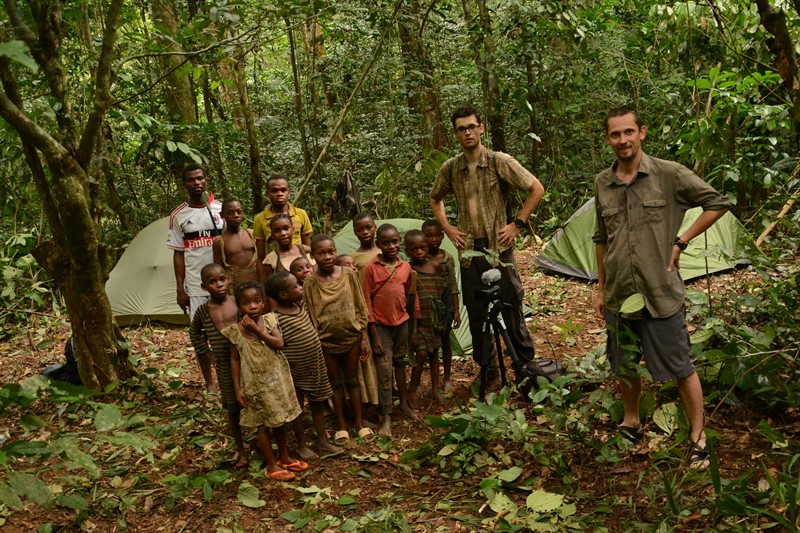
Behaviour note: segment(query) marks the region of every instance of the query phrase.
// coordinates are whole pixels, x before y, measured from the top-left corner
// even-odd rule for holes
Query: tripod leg
[[[480,379],[479,394],[478,398],[481,402],[485,401],[485,395],[487,383],[489,375],[489,369],[488,365],[482,365],[480,368]]]
[[[509,384],[506,373],[505,363],[504,362],[501,342],[500,341],[500,331],[497,330],[501,328],[495,326],[494,337],[498,361],[498,368],[500,373],[501,381],[501,386],[505,387]]]

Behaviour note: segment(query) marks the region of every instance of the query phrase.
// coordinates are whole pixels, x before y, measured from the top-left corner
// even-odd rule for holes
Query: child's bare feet
[[[449,393],[453,392],[454,388],[450,380],[449,379],[443,382],[443,390],[445,393]]]
[[[378,431],[379,435],[391,437],[392,436],[391,427],[391,417],[388,415],[383,415]]]
[[[216,383],[212,380],[211,382],[206,383],[206,392],[210,394],[218,394],[220,391]]]
[[[436,405],[440,407],[444,405],[444,400],[440,393],[437,391],[433,391],[432,396],[434,401]]]
[[[411,409],[419,409],[419,404],[418,393],[416,389],[414,390],[409,390],[408,395],[407,401],[408,405]]]
[[[342,447],[337,446],[329,441],[325,440],[325,441],[319,443],[319,451],[322,453],[330,453],[334,454],[339,453],[343,451]]]
[[[313,450],[306,445],[296,447],[296,452],[299,457],[304,460],[315,459],[319,456]]]
[[[245,468],[249,465],[249,459],[248,455],[244,450],[240,450],[236,455],[234,468],[238,469]]]
[[[401,407],[401,412],[410,418],[415,420],[419,419],[419,414],[407,405],[409,404],[405,404],[401,402],[400,409]]]

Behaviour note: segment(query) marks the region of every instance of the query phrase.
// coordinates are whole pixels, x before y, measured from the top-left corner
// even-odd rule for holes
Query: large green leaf
[[[643,295],[639,293],[635,293],[628,297],[622,304],[620,308],[620,313],[624,314],[628,314],[635,313],[641,310],[645,307],[645,300]]]
[[[526,504],[529,509],[539,513],[551,512],[557,509],[563,503],[563,495],[552,493],[539,489],[534,491],[526,498]]]
[[[24,507],[15,490],[0,480],[0,502],[6,505],[10,509],[17,511],[21,511]]]
[[[255,508],[263,507],[267,503],[263,500],[259,499],[259,492],[257,488],[246,482],[240,484],[237,494],[237,498],[240,503],[246,507]]]
[[[98,435],[97,440],[102,441],[121,446],[131,446],[139,453],[143,453],[144,450],[152,448],[158,445],[158,442],[151,438],[145,435],[136,433],[115,431],[112,435]]]
[[[8,476],[11,485],[18,495],[22,495],[42,506],[48,508],[53,504],[53,496],[50,490],[45,483],[32,474],[21,472],[9,472]]]
[[[0,56],[5,56],[12,60],[17,62],[26,67],[35,73],[38,71],[38,65],[30,55],[28,46],[23,42],[18,40],[0,43]]]
[[[94,477],[99,477],[101,473],[101,469],[95,462],[92,456],[80,449],[76,442],[65,438],[58,442],[53,446],[54,450],[62,453],[77,466],[83,469]]]
[[[522,473],[522,469],[516,466],[502,471],[497,475],[499,479],[505,482],[512,482],[516,480]]]
[[[116,406],[109,404],[103,404],[98,410],[95,415],[94,424],[97,431],[104,432],[110,431],[120,425],[122,421],[122,416],[119,410]]]
[[[89,509],[89,504],[85,498],[77,494],[72,494],[70,495],[59,495],[56,500],[56,502],[59,506],[66,507],[72,509],[78,510],[85,511]]]

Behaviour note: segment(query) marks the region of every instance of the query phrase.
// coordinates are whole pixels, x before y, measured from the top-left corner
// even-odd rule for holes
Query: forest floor
[[[286,531],[296,529],[324,531],[480,531],[498,528],[499,519],[478,486],[488,473],[508,465],[489,466],[459,475],[441,471],[439,466],[400,460],[403,452],[420,448],[442,431],[429,424],[406,419],[396,412],[392,439],[380,438],[369,444],[354,439],[343,453],[311,461],[311,468],[290,483],[267,480],[254,453],[249,469],[235,471],[227,461],[232,456],[218,397],[205,394],[184,329],[155,325],[124,330],[143,374],[154,377],[132,388],[101,396],[98,401],[113,403],[127,416],[140,415],[130,427],[147,433],[153,440],[153,447],[115,447],[95,435],[88,404],[65,408],[39,400],[25,410],[13,409],[0,428],[7,438],[47,442],[52,436],[75,435],[82,449],[94,458],[101,471],[91,476],[59,455],[43,456],[36,470],[54,493],[78,491],[90,505],[86,512],[55,505],[46,510],[29,502],[23,511],[11,512],[0,503],[0,530],[9,531],[53,530],[72,531]],[[576,506],[577,527],[621,531],[658,526],[661,507],[675,504],[675,491],[684,491],[699,499],[715,490],[709,473],[677,477],[651,465],[654,451],[669,438],[649,419],[647,436],[641,443],[620,450],[621,461],[598,461],[598,448],[585,443],[564,451],[562,468],[547,467],[533,458],[516,462],[529,486],[524,490],[509,490],[510,498],[522,503],[532,487],[564,494]],[[604,340],[603,324],[592,311],[596,285],[539,274],[534,268],[535,250],[518,253],[519,267],[534,314],[530,323],[539,358],[554,358],[567,364],[589,356]],[[717,401],[707,406],[716,441],[720,478],[733,480],[764,462],[772,444],[756,429],[764,415]],[[0,345],[0,383],[18,383],[40,373],[45,366],[61,360],[68,329],[62,320],[35,316]],[[443,409],[431,405],[427,377],[423,387],[423,413],[440,416],[470,403],[477,366],[468,358],[454,361],[454,390]],[[715,519],[706,507],[674,510],[681,530],[707,530]],[[612,422],[599,416],[589,421],[591,438],[603,441]],[[796,438],[798,414],[790,411],[772,425]],[[511,400],[513,408],[522,410],[533,425],[543,421],[528,405]],[[25,426],[22,414],[36,415],[47,424],[40,428]],[[675,401],[673,389],[658,394],[658,402]],[[714,283],[725,284],[740,272],[714,277]],[[31,463],[20,461],[5,467],[31,469]],[[745,482],[759,485],[765,481],[757,476]],[[367,418],[377,423],[375,411],[367,410]],[[614,387],[609,383],[596,383],[596,388]],[[547,443],[547,427],[542,427],[542,439]]]

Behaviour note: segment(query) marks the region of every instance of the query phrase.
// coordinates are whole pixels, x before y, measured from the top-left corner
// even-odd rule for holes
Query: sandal
[[[632,442],[637,442],[641,440],[644,436],[641,423],[639,423],[634,427],[627,426],[619,424],[614,430],[614,434],[621,435]]]
[[[363,427],[357,433],[358,437],[362,439],[368,443],[374,440],[376,436],[374,432],[371,428],[367,427]]]
[[[287,463],[280,461],[277,462],[278,466],[292,472],[301,472],[307,470],[309,467],[308,463],[298,459],[291,462]]]
[[[350,439],[349,434],[347,430],[338,430],[334,435],[334,442],[339,445],[344,445],[348,443]]]
[[[696,470],[705,470],[710,466],[709,453],[710,455],[709,448],[707,441],[705,446],[701,446],[695,442],[692,442],[692,447],[689,458],[689,467]]]
[[[273,472],[266,472],[265,475],[270,478],[277,481],[289,481],[295,478],[295,474],[287,470],[278,470]]]

